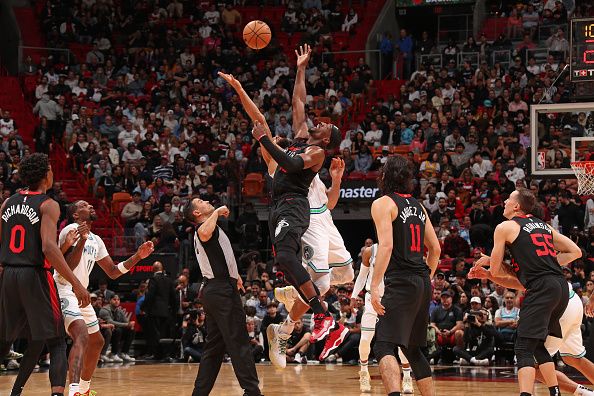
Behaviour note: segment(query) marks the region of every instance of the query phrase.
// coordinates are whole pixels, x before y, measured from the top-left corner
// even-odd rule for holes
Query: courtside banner
[[[339,202],[361,202],[372,201],[380,196],[380,192],[375,180],[343,180],[341,184]]]
[[[163,265],[166,274],[174,278],[180,270],[178,258],[177,254],[163,254],[157,253],[149,256],[143,260],[142,260],[127,273],[118,278],[119,281],[138,282],[151,278],[153,275],[152,266],[155,261],[160,261]],[[90,275],[90,283],[94,284],[101,279],[105,279],[109,281],[109,278],[98,265],[95,265],[91,274]],[[115,263],[126,260],[129,257],[111,257]]]

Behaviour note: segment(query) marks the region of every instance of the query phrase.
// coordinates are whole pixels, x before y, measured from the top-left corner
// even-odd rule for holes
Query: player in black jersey
[[[559,320],[566,308],[569,300],[569,290],[561,268],[582,256],[580,248],[568,238],[556,231],[542,220],[531,215],[537,200],[530,190],[520,189],[513,192],[505,203],[503,215],[509,220],[497,225],[494,234],[494,246],[490,257],[485,256],[478,260],[475,266],[490,266],[490,273],[496,278],[501,277],[512,282],[519,282],[527,291],[521,310],[515,347],[521,396],[530,396],[534,387],[536,361],[552,396],[560,394],[554,364],[545,346],[547,336],[562,338]],[[512,270],[516,276],[507,273],[502,263],[507,246],[512,257]]]
[[[388,158],[382,169],[378,184],[384,196],[373,201],[371,212],[379,241],[371,287],[371,303],[380,317],[376,327],[374,354],[378,360],[385,389],[389,395],[400,395],[401,387],[400,368],[395,357],[399,346],[409,362],[422,395],[435,395],[429,363],[420,349],[426,345],[426,335],[429,317],[429,307],[432,290],[430,280],[436,271],[441,250],[437,236],[426,211],[420,203],[410,195],[413,174],[405,157],[397,155]],[[382,280],[385,284],[385,290],[382,298],[381,291]],[[426,262],[423,257],[426,247],[428,251]]]
[[[315,332],[329,334],[343,332],[341,325],[337,324],[322,303],[319,292],[301,261],[301,239],[309,225],[310,208],[307,197],[310,184],[317,173],[323,166],[325,159],[325,149],[333,149],[339,146],[342,136],[337,127],[331,124],[321,123],[309,130],[307,141],[297,140],[284,150],[279,147],[273,142],[270,130],[263,115],[243,89],[240,82],[230,75],[219,72],[219,76],[225,79],[238,93],[243,106],[254,123],[253,135],[267,153],[278,165],[272,183],[272,206],[269,219],[269,226],[275,259],[289,281],[297,290],[306,304],[295,304],[291,310],[287,324],[270,326],[267,333],[270,349],[270,358],[272,363],[281,368],[286,367],[286,343],[290,336],[294,324],[310,307],[316,315],[325,315]],[[305,67],[310,56],[302,51],[302,58],[298,60],[298,67]],[[339,343],[341,337],[336,335],[337,342]]]
[[[0,278],[0,356],[5,356],[14,340],[21,335],[29,339],[28,348],[21,362],[20,370],[12,390],[11,396],[19,396],[37,361],[46,343],[51,356],[49,373],[53,396],[62,395],[66,381],[67,365],[65,335],[60,302],[52,274],[50,271],[53,266],[73,285],[73,290],[81,305],[86,306],[91,302],[89,294],[70,269],[57,245],[57,223],[60,212],[58,204],[44,193],[53,185],[53,176],[47,155],[38,153],[23,158],[20,164],[19,175],[21,180],[28,187],[5,200],[0,210],[0,263],[4,269]]]

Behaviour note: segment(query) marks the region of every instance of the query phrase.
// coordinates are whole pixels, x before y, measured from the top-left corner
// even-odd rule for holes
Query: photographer
[[[263,359],[264,355],[264,350],[263,346],[264,340],[262,334],[256,330],[256,325],[254,319],[248,317],[246,320],[246,327],[250,341],[250,344],[254,358],[254,361],[258,363]]]
[[[494,344],[496,335],[496,331],[493,326],[486,324],[488,318],[488,314],[486,310],[482,309],[477,311],[472,310],[465,316],[463,321],[465,329],[464,334],[464,347],[455,346],[453,351],[460,360],[460,365],[470,364],[484,366],[488,366],[491,358],[494,353]]]
[[[184,358],[191,362],[193,361],[200,362],[204,344],[206,338],[205,315],[204,311],[200,310],[190,309],[188,313],[184,317],[182,324],[182,340],[181,340],[184,353]]]

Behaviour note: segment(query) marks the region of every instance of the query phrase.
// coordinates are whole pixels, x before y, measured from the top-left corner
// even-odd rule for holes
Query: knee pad
[[[326,273],[322,274],[317,275],[319,276],[312,277],[313,282],[320,296],[324,296],[328,291],[330,289],[331,281],[331,277]]]
[[[345,266],[339,267],[334,267],[330,269],[330,285],[339,285],[347,283],[353,281],[354,276],[354,272],[353,268],[351,264]]]
[[[431,369],[429,364],[425,356],[417,345],[409,348],[401,348],[402,352],[406,357],[408,361],[415,376],[416,382],[425,378],[431,377]]]
[[[545,346],[544,341],[540,341],[542,342],[539,342],[534,352],[534,357],[537,363],[539,364],[543,364],[553,362],[553,360],[551,356]]]
[[[306,282],[311,279],[306,269],[302,266],[301,261],[294,252],[292,252],[284,249],[276,252],[276,262],[279,264],[280,268],[285,274],[287,278],[297,289]]]
[[[393,356],[395,357],[397,345],[393,343],[382,341],[376,341],[373,348],[374,355],[379,363],[383,357],[387,356]]]
[[[531,338],[522,337],[518,337],[516,341],[514,349],[516,356],[518,369],[526,367],[535,367],[535,352],[539,343],[539,340]]]

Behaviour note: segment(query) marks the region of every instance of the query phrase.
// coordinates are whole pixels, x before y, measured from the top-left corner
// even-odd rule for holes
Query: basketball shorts
[[[97,332],[100,330],[97,316],[94,309],[91,304],[90,304],[85,307],[79,307],[77,298],[72,290],[71,286],[63,286],[59,285],[58,292],[60,297],[61,307],[63,315],[66,333],[72,323],[77,320],[84,320],[87,327],[88,334],[92,334]]]
[[[429,308],[432,290],[429,275],[401,275],[385,279],[385,290],[381,301],[385,309],[385,314],[379,317],[376,327],[376,341],[391,343],[397,346],[407,348],[411,346],[425,347],[427,339],[427,328],[429,320]]]
[[[270,236],[274,251],[277,252],[282,249],[294,251],[298,254],[301,247],[301,238],[308,228],[310,219],[309,210],[309,203],[306,197],[296,194],[286,194],[274,200],[275,201],[269,215],[269,226]]]
[[[341,235],[333,222],[330,211],[324,206],[315,210],[315,208],[311,209],[311,214],[309,226],[301,239],[302,247],[302,262],[310,274],[314,282],[321,277],[328,276],[332,271],[331,278],[331,284],[343,284],[353,280],[352,261],[351,255],[346,248]],[[322,209],[324,212],[317,212]]]
[[[0,276],[0,340],[12,341],[20,337],[29,338],[35,341],[41,341],[65,336],[64,326],[57,289],[51,272],[41,267],[18,267],[6,266]]]
[[[559,321],[566,309],[569,299],[569,290],[566,280],[561,276],[545,276],[531,281],[529,286],[519,314],[518,328],[517,333],[518,337],[533,338],[545,341],[549,335],[561,339],[563,335]]]
[[[586,355],[586,350],[583,343],[581,327],[583,316],[583,305],[579,296],[572,291],[570,293],[571,296],[569,300],[567,307],[564,312],[559,321],[561,328],[563,339],[549,336],[546,340],[545,346],[550,354],[553,355],[558,352],[563,356],[567,356],[576,358],[580,358]]]
[[[364,311],[363,315],[361,319],[361,331],[366,331],[375,332],[376,328],[376,325],[378,321],[378,315],[372,305],[371,300],[371,293],[367,292],[365,296],[365,302]]]

